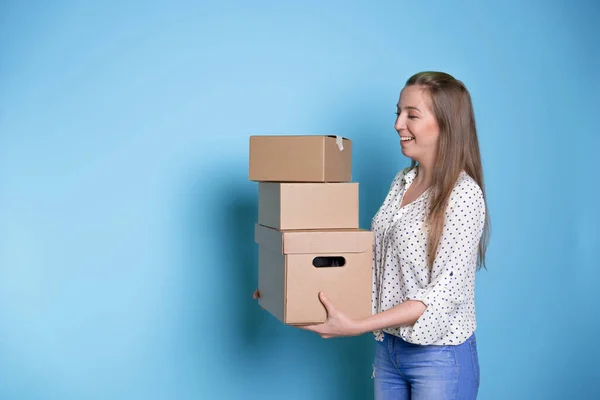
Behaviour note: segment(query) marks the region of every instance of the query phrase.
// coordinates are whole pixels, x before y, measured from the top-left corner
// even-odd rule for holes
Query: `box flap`
[[[361,253],[373,248],[373,231],[358,229],[337,229],[335,230],[310,230],[282,231],[282,248],[284,254],[324,254],[347,253]]]
[[[351,140],[351,139],[341,135],[321,134],[307,134],[303,135],[299,134],[261,134],[257,135],[251,135],[250,138],[257,137],[261,138],[262,137],[269,137],[267,138],[276,137],[293,137],[297,138],[312,137],[328,137],[335,138],[339,136],[340,136],[345,140]]]
[[[350,139],[340,135],[336,136],[337,135],[325,135],[325,137],[334,138],[334,139],[338,137],[339,136],[341,136],[342,139],[346,141],[349,141]]]

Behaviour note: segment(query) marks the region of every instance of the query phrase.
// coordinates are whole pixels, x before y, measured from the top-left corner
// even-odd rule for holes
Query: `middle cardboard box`
[[[264,226],[281,230],[304,229],[357,229],[359,225],[359,190],[357,182],[328,183],[259,182],[258,223]]]

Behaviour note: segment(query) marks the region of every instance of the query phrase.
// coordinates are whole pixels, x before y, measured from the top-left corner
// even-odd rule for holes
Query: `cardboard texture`
[[[249,181],[291,182],[351,182],[352,154],[352,142],[348,139],[342,139],[343,151],[338,146],[335,136],[309,136],[288,135],[288,136],[250,136],[249,173]]]
[[[336,228],[359,229],[359,192],[358,183],[295,183],[259,182],[258,221],[260,225],[283,230],[298,229],[331,229]]]
[[[260,305],[285,324],[300,325],[324,322],[327,318],[326,311],[318,297],[318,292],[323,291],[336,307],[352,318],[364,318],[371,315],[372,254],[373,232],[359,229],[301,230],[292,230],[284,231],[266,227],[257,224],[255,228],[255,240],[259,247],[259,279]]]

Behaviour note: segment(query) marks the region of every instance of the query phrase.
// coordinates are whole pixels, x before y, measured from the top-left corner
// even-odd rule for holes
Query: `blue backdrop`
[[[257,183],[247,181],[248,137],[254,134],[340,134],[354,140],[353,180],[360,182],[360,225],[367,229],[397,170],[407,165],[393,128],[396,99],[405,80],[418,70],[445,70],[465,82],[474,97],[493,228],[487,270],[479,272],[477,285],[478,339],[482,372],[480,399],[590,399],[600,397],[598,369],[600,246],[597,169],[600,50],[599,3],[594,1],[507,1],[494,5],[468,1],[377,2],[305,1],[294,5],[276,1],[168,2],[0,2],[0,399],[371,399],[373,336],[324,341],[311,333],[284,326],[260,309],[251,298],[257,279],[253,227],[257,212]]]

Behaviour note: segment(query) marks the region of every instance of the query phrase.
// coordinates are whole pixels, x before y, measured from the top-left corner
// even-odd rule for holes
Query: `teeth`
[[[413,137],[401,137],[401,141],[407,141],[412,140],[415,138]]]

